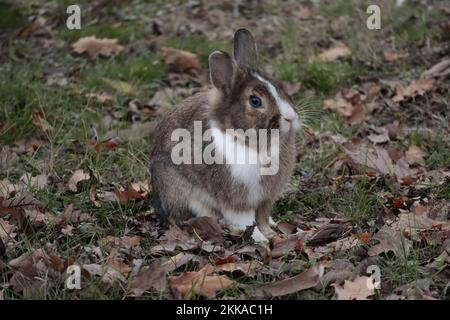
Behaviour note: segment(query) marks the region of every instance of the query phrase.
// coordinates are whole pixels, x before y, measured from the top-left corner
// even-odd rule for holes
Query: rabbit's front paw
[[[276,227],[277,225],[277,223],[271,218],[273,217],[269,217],[269,222],[268,222],[271,227]]]
[[[252,239],[256,242],[269,242],[269,241],[265,235],[260,231],[258,227],[255,227],[252,235]]]

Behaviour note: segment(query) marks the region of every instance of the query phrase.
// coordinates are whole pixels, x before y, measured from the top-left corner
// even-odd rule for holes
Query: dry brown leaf
[[[77,184],[82,181],[88,180],[90,179],[90,175],[89,173],[85,173],[82,169],[77,169],[73,174],[69,180],[67,185],[70,191],[75,192],[77,192]]]
[[[387,129],[385,129],[381,131],[383,132],[379,134],[372,134],[368,136],[368,140],[373,143],[376,144],[382,144],[390,141],[389,135]]]
[[[415,145],[411,145],[407,151],[405,153],[405,160],[410,164],[418,164],[424,166],[425,164],[424,155],[425,157],[425,152],[419,147]]]
[[[415,212],[407,213],[400,213],[398,216],[398,221],[394,222],[390,227],[394,228],[410,238],[418,241],[421,240],[421,232],[428,230],[444,231],[445,232],[450,231],[450,222],[446,221],[438,221],[431,218],[427,216],[427,211],[421,212],[420,207],[416,207]]]
[[[103,202],[116,202],[120,201],[115,191],[99,191],[97,194],[98,199],[102,201]]]
[[[351,162],[349,163],[357,169],[362,169],[366,168],[382,174],[389,174],[397,176],[400,179],[410,176],[415,176],[415,172],[409,168],[408,164],[405,159],[401,159],[395,163],[392,160],[388,152],[383,148],[377,146],[373,146],[363,143],[345,143],[342,145],[345,152],[350,158]]]
[[[181,252],[181,253],[169,258],[169,260],[163,264],[163,266],[167,267],[167,271],[170,272],[190,262],[191,260],[195,258],[195,255],[188,253]]]
[[[35,20],[24,26],[24,27],[19,30],[18,35],[19,37],[23,38],[27,38],[37,30],[46,24],[46,19],[43,17],[37,17]]]
[[[47,246],[44,248],[32,249],[24,253],[20,256],[14,259],[9,262],[9,266],[17,270],[24,275],[28,277],[33,277],[41,273],[49,275],[50,277],[54,277],[59,275],[67,269],[69,262],[63,259],[52,251],[55,251]]]
[[[393,252],[397,257],[402,258],[406,258],[409,254],[411,247],[411,241],[405,238],[402,232],[396,230],[393,226],[389,226],[385,225],[374,235],[373,239],[377,240],[380,242],[368,249],[368,256],[376,256],[382,253]]]
[[[4,244],[5,243],[6,243],[11,239],[15,238],[17,236],[16,229],[17,231],[17,227],[15,225],[11,224],[7,221],[1,218],[0,219],[0,240],[2,240]]]
[[[222,235],[223,231],[221,227],[218,223],[216,219],[209,217],[195,217],[186,221],[185,224],[189,227],[189,231],[194,234],[194,236],[199,238],[199,240],[204,241],[220,242],[224,239]]]
[[[108,265],[122,274],[126,276],[130,271],[131,273],[132,269],[128,264],[124,262],[122,258],[119,258],[119,253],[117,249],[113,248],[110,253],[107,259]]]
[[[32,115],[33,124],[35,125],[43,131],[47,133],[53,131],[53,127],[44,119],[44,114],[41,112],[33,112]]]
[[[19,180],[26,184],[28,187],[33,188],[40,190],[44,189],[48,184],[49,179],[47,175],[45,174],[41,174],[34,177],[29,174],[26,173],[21,176]]]
[[[89,192],[89,198],[93,205],[97,207],[101,207],[101,206],[100,202],[96,200],[97,194],[96,190],[96,186],[94,185],[92,185]]]
[[[262,265],[259,261],[251,260],[252,261],[240,262],[241,261],[225,263],[215,266],[215,270],[217,271],[228,272],[233,274],[237,274],[241,276],[244,275],[251,277],[254,277],[256,274],[256,268],[261,267]]]
[[[127,202],[131,200],[142,200],[147,198],[148,196],[148,192],[146,191],[140,192],[134,188],[134,187],[130,182],[129,184],[128,182],[126,190],[122,188],[122,190],[118,188],[117,187],[115,191],[118,198],[121,202]]]
[[[184,273],[179,276],[169,278],[169,284],[176,298],[191,299],[196,295],[200,295],[210,299],[215,298],[218,291],[226,289],[235,283],[233,280],[231,280],[225,276],[219,275],[210,275],[214,269],[207,269],[196,272],[188,272]]]
[[[111,94],[104,92],[100,93],[90,93],[86,94],[86,97],[91,98],[95,98],[98,102],[102,104],[106,102],[114,100],[114,98]]]
[[[349,56],[352,53],[349,47],[343,44],[339,45],[326,50],[320,54],[318,55],[317,59],[321,61],[333,61],[341,57]]]
[[[73,236],[73,231],[74,227],[70,225],[68,225],[62,228],[61,229],[61,233],[67,236]]]
[[[166,275],[168,271],[168,267],[164,265],[158,265],[156,262],[147,268],[141,270],[138,275],[134,278],[131,284],[130,288],[135,296],[140,297],[146,291],[150,289],[154,289],[161,292],[166,290],[167,284],[167,279]]]
[[[102,282],[108,284],[112,284],[117,281],[125,281],[125,279],[121,272],[109,265],[103,266],[98,264],[92,263],[94,264],[85,264],[81,267],[85,270],[92,276],[100,276]]]
[[[327,99],[323,101],[325,109],[335,110],[340,114],[346,117],[350,117],[352,114],[354,110],[354,105],[346,100],[342,98],[339,98],[335,99]]]
[[[336,284],[333,284],[334,288],[335,288],[336,296],[338,300],[368,300],[368,296],[369,297],[375,294],[374,289],[370,289],[368,285],[368,281],[370,281],[370,278],[366,276],[359,276],[352,281],[345,280],[344,285],[342,287]]]
[[[199,72],[201,68],[197,55],[183,50],[173,48],[165,47],[160,47],[160,53],[164,60],[165,60],[166,64],[173,65],[176,70],[180,72],[194,73]]]
[[[96,36],[85,37],[81,38],[76,42],[72,45],[73,50],[77,53],[81,54],[86,52],[91,59],[95,59],[98,55],[109,56],[115,55],[123,51],[124,47],[118,43],[118,39],[97,39]]]
[[[414,97],[418,95],[421,95],[430,90],[431,90],[434,84],[434,79],[421,78],[423,79],[414,80],[406,87],[400,85],[396,86],[396,95],[392,99],[393,101],[398,102],[402,101],[409,97]]]
[[[450,59],[445,59],[435,65],[421,75],[422,78],[437,77],[445,76],[449,74],[450,74]]]
[[[286,255],[290,253],[294,253],[297,251],[302,251],[303,249],[303,243],[296,234],[291,234],[293,235],[289,235],[286,239],[281,239],[277,241],[273,241],[276,239],[274,237],[272,240],[272,245],[271,254],[272,258],[278,258]]]
[[[301,6],[296,16],[301,19],[305,19],[305,20],[310,18],[312,14],[312,7],[310,6]]]
[[[179,227],[172,224],[166,232],[162,238],[162,243],[153,247],[150,251],[154,253],[159,252],[166,252],[164,251],[173,252],[177,248],[184,250],[190,250],[199,247],[199,243],[186,232]]]
[[[101,245],[114,244],[115,246],[122,247],[129,249],[129,248],[139,246],[141,241],[142,241],[142,237],[138,236],[125,236],[121,237],[111,236],[106,236],[108,237],[98,240],[98,243]]]
[[[409,53],[401,53],[388,51],[384,51],[383,54],[385,60],[389,62],[392,62],[401,59],[409,57]]]
[[[277,297],[282,296],[304,290],[314,287],[319,284],[324,273],[325,267],[320,263],[318,263],[310,268],[310,269],[293,277],[283,280],[266,285],[256,289],[255,294],[258,297]]]
[[[282,221],[277,223],[277,227],[283,234],[288,235],[293,234],[296,232],[297,228],[297,226],[289,223],[287,222]]]

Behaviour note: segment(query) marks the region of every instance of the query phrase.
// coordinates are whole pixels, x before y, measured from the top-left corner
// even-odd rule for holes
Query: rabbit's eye
[[[257,108],[262,106],[262,102],[260,98],[254,95],[251,95],[249,98],[249,102],[251,106]]]

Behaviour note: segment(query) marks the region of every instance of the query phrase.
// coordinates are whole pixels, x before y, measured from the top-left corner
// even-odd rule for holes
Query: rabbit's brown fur
[[[153,190],[153,204],[158,215],[162,221],[172,220],[179,223],[193,216],[210,216],[225,220],[232,230],[240,231],[255,220],[259,231],[267,237],[274,233],[269,226],[269,220],[271,205],[280,195],[291,173],[295,160],[295,131],[294,125],[298,119],[283,120],[279,102],[291,105],[291,100],[278,84],[256,69],[252,56],[257,56],[252,36],[245,30],[239,30],[235,37],[235,52],[236,64],[226,53],[216,52],[210,56],[211,80],[216,87],[207,92],[199,93],[185,100],[177,107],[166,113],[157,127],[151,158],[151,175]],[[242,177],[235,173],[229,164],[174,164],[171,157],[172,148],[179,142],[170,140],[173,130],[183,128],[189,130],[194,145],[194,121],[201,121],[203,131],[212,128],[224,133],[226,129],[267,129],[280,128],[280,124],[288,128],[280,133],[279,144],[279,169],[276,175],[264,175],[254,176],[244,171]],[[252,108],[248,101],[250,95],[256,95],[261,98],[264,108]],[[212,142],[203,142],[203,149]],[[258,240],[265,239],[259,235]],[[276,95],[271,94],[276,90]]]

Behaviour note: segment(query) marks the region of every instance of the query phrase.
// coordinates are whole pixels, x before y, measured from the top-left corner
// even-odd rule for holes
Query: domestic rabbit
[[[212,90],[195,94],[185,100],[165,114],[156,128],[150,166],[153,204],[155,211],[162,222],[174,221],[179,224],[193,216],[207,216],[219,219],[235,234],[241,233],[249,226],[256,224],[252,236],[257,241],[266,241],[275,234],[270,226],[273,222],[270,217],[272,204],[281,194],[290,177],[295,161],[295,133],[300,126],[300,120],[291,100],[278,81],[274,80],[257,68],[257,54],[255,41],[247,29],[239,29],[234,36],[234,59],[226,52],[216,51],[209,56],[210,79],[213,85]],[[256,132],[258,138],[263,137],[266,130],[270,155],[265,156],[274,172],[263,174],[261,169],[266,168],[268,162],[264,162],[259,139],[256,145],[249,142],[244,134],[250,129]],[[181,136],[185,137],[193,150],[180,152],[188,161],[181,163],[173,157],[177,154]],[[197,156],[211,146],[214,150],[211,155],[224,158],[224,162],[199,161]],[[241,158],[246,153],[248,159],[256,155],[257,161],[245,163],[227,160]],[[209,138],[200,142],[194,138],[199,132]],[[228,132],[233,129],[234,137]]]

